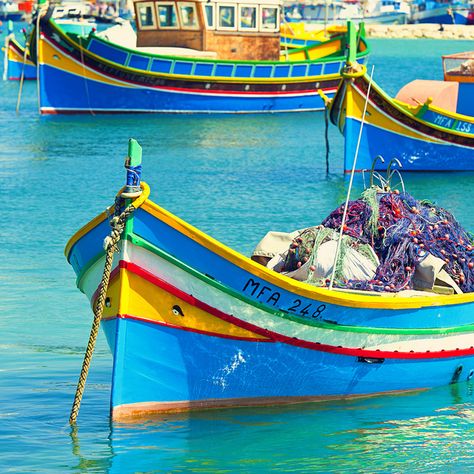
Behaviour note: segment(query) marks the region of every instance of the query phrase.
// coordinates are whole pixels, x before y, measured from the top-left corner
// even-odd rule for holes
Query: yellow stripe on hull
[[[110,283],[107,295],[110,299],[110,306],[104,309],[103,319],[109,319],[118,315],[127,315],[141,319],[191,330],[219,335],[225,337],[261,340],[270,340],[261,335],[240,327],[210,314],[204,310],[199,308],[168,292],[140,276],[121,267],[118,275]],[[178,305],[184,316],[172,311]]]
[[[391,117],[385,115],[376,107],[375,107],[369,102],[367,105],[367,111],[365,119],[365,122],[384,129],[406,136],[413,138],[436,143],[441,142],[423,134],[419,133],[411,128],[402,125],[396,121]],[[360,92],[350,85],[347,90],[346,101],[346,116],[361,121],[365,104],[365,97],[362,96]]]
[[[89,79],[116,86],[125,87],[132,87],[126,83],[117,81],[112,79],[107,76],[96,73],[84,65],[77,62],[64,54],[59,50],[53,47],[48,41],[42,39],[40,40],[39,59],[40,64],[46,65],[63,70],[75,75]]]

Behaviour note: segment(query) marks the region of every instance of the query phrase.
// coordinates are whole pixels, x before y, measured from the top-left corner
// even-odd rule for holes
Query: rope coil
[[[118,244],[125,227],[128,218],[132,215],[135,210],[134,204],[130,204],[120,213],[122,198],[117,197],[115,203],[115,209],[114,216],[109,222],[112,228],[110,235],[104,239],[104,248],[106,255],[103,274],[99,287],[99,293],[93,310],[94,316],[89,338],[78,382],[69,420],[69,424],[75,424],[77,419],[90,365],[94,350],[99,330],[103,312],[112,269],[114,254],[119,251]]]

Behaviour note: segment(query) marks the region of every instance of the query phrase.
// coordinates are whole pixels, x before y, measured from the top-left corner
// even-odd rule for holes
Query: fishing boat
[[[406,2],[397,0],[387,0],[381,1],[377,0],[357,1],[328,1],[315,0],[311,1],[295,2],[290,1],[284,2],[284,16],[286,21],[291,22],[295,21],[300,22],[312,23],[337,24],[344,23],[349,20],[356,21],[361,21],[372,24],[405,24],[408,20],[410,9]]]
[[[347,25],[328,25],[323,28],[311,29],[307,29],[307,24],[303,22],[295,23],[283,22],[281,26],[280,35],[280,43],[282,48],[298,48],[310,46],[324,42],[329,40],[336,36],[347,33]]]
[[[474,171],[474,119],[472,107],[474,100],[474,52],[443,56],[444,81],[416,80],[403,87],[394,99],[385,93],[375,82],[371,81],[364,66],[359,67],[355,62],[351,62],[342,73],[344,79],[331,104],[330,115],[331,122],[336,125],[344,136],[345,143],[344,158],[344,171],[352,170],[354,154],[359,144],[360,148],[356,167],[358,171],[371,168],[373,159],[380,154],[385,154],[387,159],[398,158],[406,171]],[[376,169],[381,169],[382,164],[378,161]],[[366,113],[363,121],[363,113],[366,106]]]
[[[466,25],[468,21],[469,11],[468,3],[449,0],[417,0],[410,3],[410,23],[429,23]]]
[[[64,4],[53,8],[53,16],[57,25],[65,32],[69,34],[84,35],[88,35],[92,30],[99,31],[108,28],[112,25],[119,24],[123,22],[122,18],[99,16],[85,13],[82,9],[86,8],[83,4],[73,4],[71,5]],[[27,37],[23,43],[17,39],[13,31],[13,27],[9,27],[9,33],[5,38],[4,49],[4,65],[3,80],[20,80],[23,72],[23,79],[28,80],[36,80],[37,76],[37,69],[36,60],[32,60],[29,49],[26,45],[29,41]]]
[[[319,44],[303,48],[280,51],[280,2],[276,0],[263,0],[252,6],[226,2],[197,0],[189,2],[136,1],[137,33],[128,25],[121,25],[96,34],[92,33],[85,37],[70,35],[61,30],[47,12],[39,21],[40,35],[32,34],[32,48],[38,51],[40,77],[39,98],[41,114],[74,113],[166,112],[183,113],[257,113],[322,110],[325,106],[317,91],[321,89],[332,97],[338,86],[348,34],[341,35]],[[369,53],[362,24],[354,40],[357,44],[357,60],[364,63]],[[37,46],[35,40],[38,35],[39,41]]]
[[[5,21],[22,21],[25,12],[20,9],[18,3],[13,2],[9,0],[0,0],[0,20]]]
[[[22,76],[24,80],[36,80],[37,72],[36,64],[32,61],[30,56],[29,51],[25,51],[25,46],[18,41],[13,33],[11,33],[5,37],[4,49],[4,63],[3,80],[20,80]]]
[[[474,293],[423,291],[371,291],[323,286],[298,280],[261,264],[229,248],[151,201],[149,185],[141,181],[141,148],[131,139],[127,161],[127,185],[118,193],[114,204],[83,227],[67,243],[65,254],[77,276],[77,285],[96,310],[99,299],[103,309],[98,314],[113,356],[111,399],[112,417],[117,420],[154,413],[210,408],[280,404],[346,398],[424,389],[470,379],[474,373]],[[400,204],[397,215],[415,215],[415,204],[405,205],[407,197],[385,187],[371,195],[387,201],[392,210]],[[458,235],[459,260],[465,254],[463,281],[474,287],[474,274],[470,260],[474,257],[472,244],[465,232]],[[422,214],[437,219],[437,211],[418,201]],[[429,236],[437,232],[442,242],[445,231],[441,223]],[[452,258],[457,280],[461,284],[461,271]],[[413,232],[410,226],[414,219],[406,219],[408,236]],[[409,248],[421,249],[410,237]],[[111,262],[103,273],[105,259]],[[110,275],[109,283],[104,278],[105,273]],[[356,216],[356,225],[362,220]]]

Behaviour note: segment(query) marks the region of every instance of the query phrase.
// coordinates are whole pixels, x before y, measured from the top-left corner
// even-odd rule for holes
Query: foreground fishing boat
[[[317,91],[321,89],[332,97],[339,82],[348,35],[344,33],[318,45],[280,52],[280,2],[276,0],[263,0],[252,6],[214,2],[199,1],[190,2],[135,2],[137,21],[137,34],[128,26],[116,27],[97,34],[93,33],[85,37],[67,34],[58,27],[48,13],[40,19],[39,45],[35,43],[36,33],[32,33],[32,50],[38,49],[40,78],[39,99],[41,113],[108,113],[121,112],[242,113],[320,110],[325,106]],[[364,63],[369,52],[361,28],[354,40],[357,44],[357,60]]]
[[[474,52],[443,56],[445,81],[413,81],[401,89],[395,98],[391,98],[375,83],[367,76],[365,66],[360,67],[352,61],[342,73],[344,79],[331,105],[330,116],[332,123],[338,127],[345,139],[344,168],[346,172],[351,170],[361,128],[363,113],[367,101],[367,111],[362,128],[357,170],[370,169],[374,157],[382,153],[386,158],[399,158],[405,170],[420,171],[426,170],[441,171],[445,170],[460,171],[474,171],[474,119],[472,106],[474,98]],[[377,167],[383,166],[378,162]],[[367,98],[370,85],[370,94]]]
[[[331,289],[299,281],[259,264],[225,246],[152,202],[149,186],[139,182],[141,152],[132,140],[129,152],[127,187],[118,194],[114,205],[84,226],[68,242],[65,253],[77,276],[77,285],[94,307],[99,297],[105,301],[102,323],[114,360],[111,401],[113,419],[160,412],[170,412],[201,408],[278,404],[372,395],[433,387],[472,378],[474,371],[474,293],[453,294],[416,291],[361,291],[345,288]],[[118,245],[119,253],[113,264],[108,288],[100,286],[104,265],[103,241],[108,255],[115,242],[108,238],[110,222],[115,229],[115,238],[120,235],[119,225],[125,226]],[[465,276],[455,276],[458,282],[473,285],[470,262],[465,262]],[[385,200],[403,202],[404,197],[387,190],[380,190]],[[465,236],[462,249],[473,259],[472,248]],[[413,212],[406,208],[398,212]]]

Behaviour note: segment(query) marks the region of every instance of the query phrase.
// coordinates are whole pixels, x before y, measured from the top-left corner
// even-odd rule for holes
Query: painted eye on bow
[[[174,315],[179,316],[184,316],[184,314],[180,306],[176,305],[175,304],[172,308],[172,311]]]

